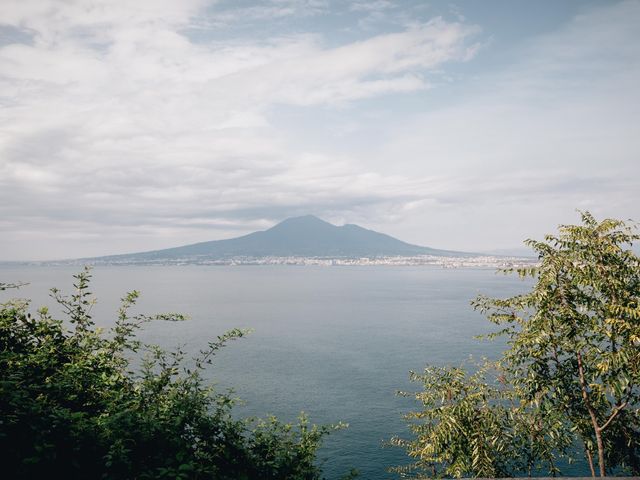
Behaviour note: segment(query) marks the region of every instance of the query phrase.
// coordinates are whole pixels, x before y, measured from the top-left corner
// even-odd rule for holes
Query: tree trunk
[[[589,449],[585,448],[586,453],[588,462],[590,469],[591,472],[591,476],[595,478],[596,475],[593,463],[593,459],[591,451]]]
[[[598,452],[598,458],[600,474],[601,477],[605,477],[606,475],[604,456],[604,448],[602,440],[602,434],[600,428],[595,424],[595,433],[597,442]]]
[[[596,438],[598,451],[598,459],[600,475],[602,477],[606,477],[606,472],[604,460],[604,448],[602,440],[601,431],[600,427],[598,423],[595,411],[592,406],[589,397],[584,372],[581,352],[579,350],[576,354],[577,358],[579,377],[583,399],[590,416]]]

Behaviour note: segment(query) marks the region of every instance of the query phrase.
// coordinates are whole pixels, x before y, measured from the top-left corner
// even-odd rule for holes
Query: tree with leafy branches
[[[106,332],[94,325],[90,310],[94,300],[89,290],[90,272],[86,270],[75,276],[75,294],[66,297],[54,288],[52,295],[66,314],[65,321],[54,319],[45,307],[35,315],[28,313],[28,302],[13,301],[0,305],[0,454],[4,478],[21,479],[45,478],[90,479],[196,479],[213,478],[223,480],[319,480],[322,475],[316,461],[317,450],[324,436],[341,426],[314,426],[303,415],[297,424],[283,424],[273,417],[265,420],[238,419],[231,413],[235,400],[227,394],[217,392],[203,381],[202,370],[211,365],[215,354],[230,341],[245,336],[246,330],[232,330],[214,340],[189,363],[183,350],[168,352],[154,345],[147,345],[136,338],[136,331],[146,322],[153,320],[184,320],[183,315],[167,314],[158,316],[130,315],[139,293],[134,291],[124,296],[114,327]],[[140,359],[140,368],[132,368],[132,358]],[[16,286],[3,283],[2,288]]]
[[[618,220],[608,219],[598,222],[589,212],[581,214],[583,224],[561,226],[558,235],[547,235],[544,241],[526,241],[538,254],[539,266],[517,270],[521,276],[531,276],[537,280],[531,292],[506,299],[477,298],[475,304],[492,322],[505,327],[499,334],[508,336],[510,346],[501,362],[523,397],[563,412],[582,443],[591,471],[595,475],[595,456],[600,476],[606,476],[607,467],[626,467],[636,474],[640,472],[640,260],[631,247],[639,238],[634,225]]]
[[[560,472],[557,465],[558,458],[563,456],[571,442],[563,419],[554,411],[544,411],[520,399],[498,364],[486,361],[480,365],[472,365],[475,373],[468,373],[464,367],[426,367],[422,373],[411,372],[410,379],[422,385],[422,390],[414,393],[400,392],[403,396],[414,397],[422,409],[404,415],[414,436],[411,440],[394,438],[391,443],[405,448],[414,463],[391,470],[406,476],[414,473],[417,478],[462,477],[468,476],[489,478],[517,476],[545,472],[555,475]]]
[[[470,376],[461,368],[427,368],[422,375],[413,375],[424,387],[416,395],[423,409],[408,416],[416,437],[410,441],[399,441],[417,461],[414,465],[422,472],[451,476],[500,476],[530,473],[544,469],[555,475],[558,471],[557,460],[566,457],[572,446],[580,445],[594,477],[597,467],[601,477],[612,471],[640,474],[640,259],[632,250],[633,243],[639,239],[635,224],[611,219],[598,222],[589,212],[581,213],[582,224],[560,226],[558,235],[547,235],[543,241],[527,240],[527,244],[537,252],[539,261],[536,266],[506,271],[535,279],[535,284],[529,292],[502,300],[481,296],[471,303],[502,329],[489,337],[507,336],[508,348],[500,360],[488,369],[484,366]],[[493,369],[497,373],[490,379],[486,374]]]

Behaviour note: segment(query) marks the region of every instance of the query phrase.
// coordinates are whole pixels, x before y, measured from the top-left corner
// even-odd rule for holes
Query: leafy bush
[[[182,351],[167,352],[156,346],[143,344],[136,337],[136,330],[152,319],[181,320],[182,316],[174,314],[153,317],[128,314],[138,295],[134,290],[123,298],[115,326],[106,333],[95,326],[90,314],[93,300],[89,290],[90,272],[86,269],[75,277],[76,293],[68,297],[53,289],[52,294],[67,315],[66,321],[54,319],[44,307],[31,316],[26,302],[12,301],[0,307],[0,448],[4,478],[131,479],[320,479],[321,471],[316,465],[316,452],[323,437],[338,426],[310,426],[302,415],[297,425],[283,424],[272,418],[262,421],[234,418],[231,414],[234,401],[228,394],[216,392],[202,381],[201,371],[211,363],[213,355],[229,341],[244,336],[246,331],[232,330],[208,345],[188,368]],[[131,360],[142,358],[140,367],[134,371]],[[15,287],[9,284],[0,284],[1,289]]]

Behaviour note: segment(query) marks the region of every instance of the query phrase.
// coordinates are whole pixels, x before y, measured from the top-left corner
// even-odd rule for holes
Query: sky
[[[354,223],[424,246],[469,251],[490,251],[520,247],[523,240],[555,231],[558,224],[579,222],[578,210],[589,210],[599,218],[640,219],[640,0],[614,1],[499,0],[419,1],[381,0],[267,0],[261,1],[165,0],[1,0],[0,5],[0,260],[37,260],[96,256],[150,250],[236,236],[267,228],[288,217],[312,213],[335,224]]]

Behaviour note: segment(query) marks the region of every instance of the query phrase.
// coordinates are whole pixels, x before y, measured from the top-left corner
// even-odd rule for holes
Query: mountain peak
[[[286,219],[279,223],[292,222],[309,222],[311,221],[316,222],[329,223],[325,221],[316,216],[311,214],[306,214],[308,215],[303,215],[294,217],[290,217]]]
[[[231,239],[210,241],[162,250],[112,257],[119,260],[131,258],[135,261],[165,261],[171,259],[186,261],[193,258],[197,261],[227,259],[238,257],[289,257],[293,256],[334,258],[343,257],[411,256],[418,255],[445,255],[457,253],[409,244],[389,236],[351,224],[336,226],[313,215],[304,215],[286,219],[267,230],[251,233],[244,236]]]
[[[336,227],[330,223],[325,221],[314,215],[309,214],[301,216],[287,218],[269,229],[270,230],[284,228],[301,228],[324,227]]]

